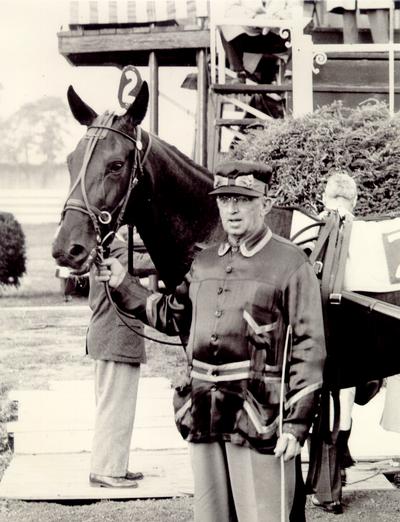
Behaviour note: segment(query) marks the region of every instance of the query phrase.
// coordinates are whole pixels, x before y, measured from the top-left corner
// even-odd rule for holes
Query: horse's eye
[[[122,161],[116,161],[108,165],[107,170],[108,173],[115,174],[119,172],[122,168],[124,164]]]

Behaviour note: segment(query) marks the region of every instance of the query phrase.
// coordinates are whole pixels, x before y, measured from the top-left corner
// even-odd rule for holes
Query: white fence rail
[[[20,223],[55,223],[59,221],[66,195],[64,191],[50,190],[23,190],[14,189],[10,190],[1,190],[0,195],[0,212],[11,212]]]

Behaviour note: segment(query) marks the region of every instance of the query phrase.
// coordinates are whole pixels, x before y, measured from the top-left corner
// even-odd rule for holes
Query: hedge
[[[238,142],[230,153],[231,157],[255,161],[261,161],[272,166],[274,174],[271,188],[276,191],[276,204],[295,205],[317,212],[323,209],[321,197],[328,173],[331,169],[346,167],[358,184],[359,192],[358,202],[355,210],[357,215],[398,213],[399,207],[400,179],[400,114],[390,117],[386,104],[371,100],[355,108],[346,108],[339,102],[320,108],[313,113],[299,118],[287,117],[282,120],[271,120],[263,130],[248,130],[246,138]]]
[[[25,236],[19,223],[11,213],[0,213],[0,285],[18,285],[20,279],[26,270]]]

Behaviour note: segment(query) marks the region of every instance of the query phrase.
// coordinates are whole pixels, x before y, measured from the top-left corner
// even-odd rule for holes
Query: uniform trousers
[[[91,461],[91,473],[113,477],[124,477],[128,469],[130,447],[133,428],[140,371],[140,364],[131,364],[127,363],[101,360],[95,360],[95,391],[96,405],[94,435],[93,439]]]
[[[400,433],[400,409],[399,405],[400,397],[400,373],[387,378],[386,394],[385,399],[384,408],[381,421],[381,426],[386,430]]]
[[[281,516],[280,459],[272,455],[265,455],[246,447],[232,444],[228,442],[215,442],[211,443],[189,443],[189,447],[194,477],[194,522],[280,522]],[[289,515],[293,501],[295,482],[295,458],[285,464],[285,505],[286,520],[289,520]]]

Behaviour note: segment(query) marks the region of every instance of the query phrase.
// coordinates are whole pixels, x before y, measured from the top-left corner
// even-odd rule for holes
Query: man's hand
[[[118,259],[110,257],[110,258],[105,259],[103,263],[99,266],[98,273],[95,277],[96,281],[101,282],[108,282],[110,287],[115,288],[119,286],[123,280],[127,272],[127,271],[121,264]]]
[[[301,448],[300,444],[297,440],[292,434],[288,433],[283,433],[279,438],[277,442],[276,446],[274,450],[274,453],[277,458],[283,456],[285,462],[289,461],[301,452]]]

